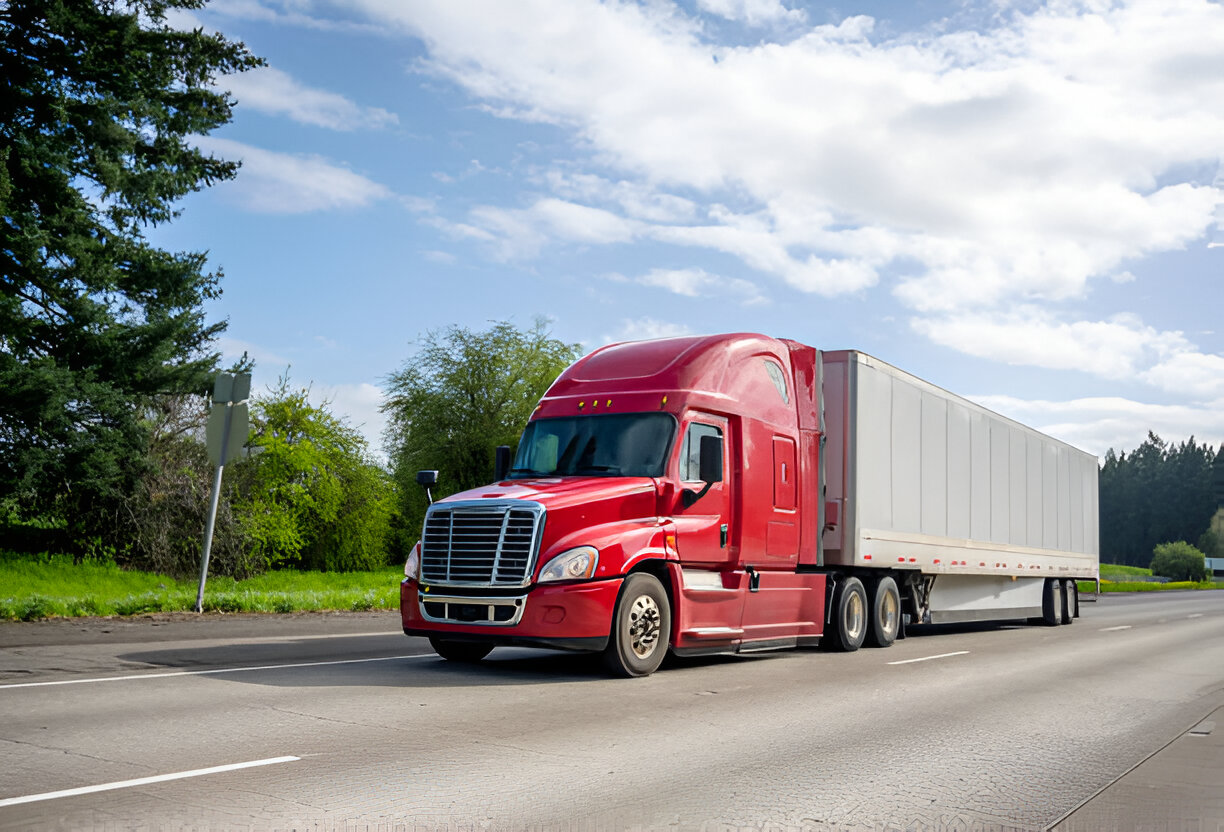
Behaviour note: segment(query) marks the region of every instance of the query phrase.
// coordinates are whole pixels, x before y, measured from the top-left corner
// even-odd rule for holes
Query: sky
[[[1152,430],[1167,440],[1224,443],[1224,4],[1199,0],[1036,2],[985,0],[826,3],[777,0],[513,0],[212,0],[203,10],[173,17],[174,25],[220,31],[266,59],[267,67],[216,82],[237,101],[233,122],[195,141],[214,155],[243,162],[237,178],[188,197],[179,219],[150,233],[154,243],[176,250],[208,250],[210,267],[224,270],[223,295],[206,310],[229,325],[219,345],[228,361],[246,352],[256,361],[254,387],[264,390],[286,372],[382,448],[381,389],[429,331],[548,319],[553,336],[590,350],[620,340],[744,330],[795,339],[822,349],[858,349],[1092,453],[1134,449]]]

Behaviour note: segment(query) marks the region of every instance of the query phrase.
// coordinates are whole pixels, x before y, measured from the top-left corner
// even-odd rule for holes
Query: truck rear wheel
[[[867,602],[865,589],[861,581],[854,577],[847,577],[839,583],[835,597],[833,615],[831,623],[832,628],[830,646],[844,652],[853,652],[863,644],[868,627]]]
[[[873,583],[871,595],[871,615],[867,635],[867,639],[870,644],[877,647],[889,647],[898,637],[901,618],[899,593],[894,578],[884,575]]]
[[[647,573],[633,573],[625,579],[617,603],[612,625],[611,637],[603,655],[605,665],[612,674],[625,677],[638,677],[650,675],[659,667],[667,651],[671,622],[670,606],[666,592],[657,578]]]
[[[1056,626],[1063,623],[1066,606],[1066,596],[1062,582],[1057,579],[1048,578],[1044,581],[1042,604],[1042,622],[1048,626]]]
[[[1078,615],[1078,590],[1076,582],[1072,579],[1063,580],[1064,607],[1064,611],[1062,619],[1062,624],[1071,624]]]
[[[493,645],[476,642],[454,641],[431,636],[429,640],[431,645],[437,654],[446,660],[464,663],[476,663],[485,657],[493,649]]]

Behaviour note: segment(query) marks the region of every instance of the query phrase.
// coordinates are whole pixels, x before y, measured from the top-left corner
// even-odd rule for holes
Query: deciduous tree
[[[552,338],[546,322],[538,319],[530,329],[521,330],[508,322],[498,322],[481,333],[457,326],[425,334],[417,353],[389,378],[384,411],[391,417],[387,437],[394,474],[400,484],[406,524],[405,534],[416,540],[425,505],[424,496],[414,482],[417,470],[436,469],[440,471],[436,498],[487,483],[492,479],[495,448],[499,445],[517,446],[518,438],[542,395],[560,372],[581,355],[581,347]]]

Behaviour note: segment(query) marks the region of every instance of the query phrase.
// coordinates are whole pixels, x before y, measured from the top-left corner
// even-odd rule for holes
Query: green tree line
[[[1179,444],[1168,443],[1150,431],[1147,439],[1130,453],[1107,451],[1101,468],[1099,486],[1101,559],[1106,562],[1145,567],[1150,565],[1157,544],[1179,541],[1197,543],[1199,549],[1209,556],[1224,557],[1215,536],[1209,532],[1209,524],[1218,507],[1213,478],[1213,465],[1224,449],[1213,450],[1209,445],[1196,443],[1193,437]]]

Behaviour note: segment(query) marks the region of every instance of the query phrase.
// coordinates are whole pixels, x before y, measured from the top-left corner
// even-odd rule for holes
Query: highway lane
[[[965,626],[934,629],[888,648],[843,655],[803,650],[755,657],[682,661],[645,680],[611,680],[588,657],[500,648],[478,667],[449,665],[430,654],[426,642],[397,634],[395,616],[276,619],[116,624],[110,634],[68,626],[0,625],[0,828],[168,827],[309,828],[358,824],[415,829],[608,828],[927,828],[1038,829],[1051,824],[1224,703],[1224,592],[1107,596],[1070,627]],[[2,800],[183,772],[191,777],[14,805]],[[237,763],[262,763],[249,769],[197,772]]]

